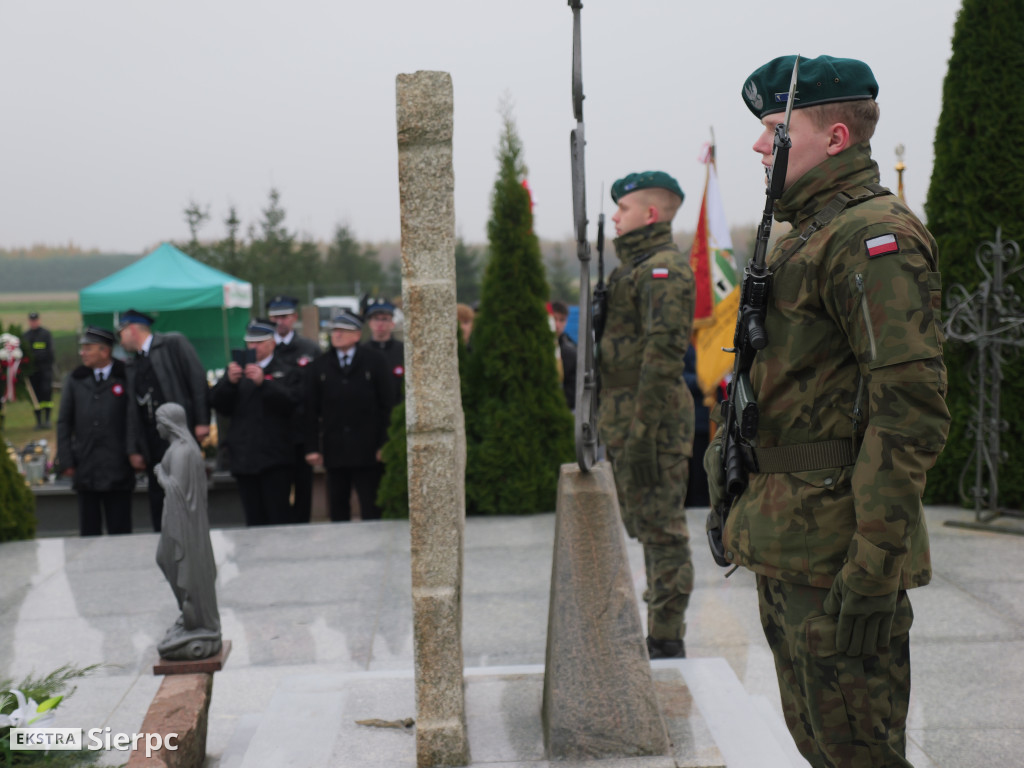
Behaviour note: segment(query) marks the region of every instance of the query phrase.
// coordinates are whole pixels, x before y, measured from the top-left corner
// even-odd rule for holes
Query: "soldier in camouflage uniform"
[[[790,128],[792,145],[785,191],[775,208],[775,219],[793,224],[766,257],[773,283],[765,323],[768,346],[758,352],[750,375],[761,414],[747,488],[733,503],[724,530],[725,557],[756,572],[762,623],[775,660],[786,722],[800,751],[814,767],[905,766],[905,729],[910,687],[909,630],[913,616],[906,589],[929,583],[931,572],[928,537],[921,502],[927,472],[944,446],[949,423],[939,317],[940,287],[935,241],[914,214],[879,183],[879,173],[868,144],[878,118],[877,83],[864,62],[823,56],[801,62]],[[754,72],[743,85],[744,101],[765,127],[753,148],[769,167],[775,126],[782,121],[794,56],[777,58]],[[721,440],[716,438],[705,457],[713,503],[721,497]]]
[[[672,242],[671,221],[684,198],[676,180],[662,172],[644,172],[615,181],[610,194],[619,207],[613,217],[616,227],[615,251],[621,263],[608,280],[607,318],[599,349],[601,384],[598,427],[612,465],[623,522],[629,535],[643,543],[647,572],[648,648],[652,658],[684,656],[685,612],[694,583],[684,505],[694,430],[694,404],[682,372],[694,314],[695,282],[688,260]]]

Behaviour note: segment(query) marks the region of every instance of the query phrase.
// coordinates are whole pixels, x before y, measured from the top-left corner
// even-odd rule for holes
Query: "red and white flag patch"
[[[898,243],[895,235],[890,233],[866,240],[865,244],[869,258],[873,258],[882,255],[899,251]]]
[[[657,279],[667,279],[669,276],[669,270],[666,268],[654,268],[652,271],[652,278]]]

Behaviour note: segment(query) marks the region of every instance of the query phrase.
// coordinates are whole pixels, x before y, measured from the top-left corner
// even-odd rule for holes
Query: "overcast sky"
[[[469,242],[485,242],[503,95],[511,98],[535,200],[535,231],[546,240],[572,237],[570,169],[572,12],[565,0],[381,0],[377,2],[230,0],[54,0],[43,2],[0,1],[0,247],[73,243],[110,252],[140,253],[167,239],[188,239],[182,211],[193,200],[210,207],[212,219],[200,236],[221,238],[229,207],[235,205],[244,225],[257,222],[271,187],[279,189],[289,227],[316,239],[329,240],[338,224],[348,225],[360,241],[396,240],[400,237],[395,110],[395,75],[420,70],[447,70],[453,77],[455,120],[454,149],[457,232]],[[601,189],[632,170],[663,169],[675,175],[688,196],[677,219],[679,229],[693,229],[705,175],[697,157],[713,126],[726,215],[732,224],[756,223],[764,204],[762,168],[750,148],[760,129],[739,96],[746,77],[766,60],[785,54],[844,56],[866,60],[880,83],[881,122],[872,143],[884,184],[896,187],[894,147],[905,144],[907,198],[922,217],[958,0],[862,0],[854,5],[812,0],[586,0],[582,13],[588,201],[591,220],[596,222]]]

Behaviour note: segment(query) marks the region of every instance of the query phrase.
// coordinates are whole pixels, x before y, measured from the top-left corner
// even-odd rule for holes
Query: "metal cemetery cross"
[[[959,491],[965,503],[974,502],[976,524],[960,524],[960,527],[978,527],[1003,514],[1016,517],[1021,514],[998,509],[999,468],[1007,456],[1000,446],[1000,434],[1009,427],[1000,414],[1000,393],[1003,380],[1003,364],[1010,356],[1017,355],[1024,344],[1024,301],[1011,282],[1024,270],[1019,245],[1014,241],[1001,241],[1001,228],[997,228],[995,241],[983,241],[975,251],[975,260],[985,277],[971,294],[962,284],[955,284],[948,290],[946,302],[950,314],[942,327],[947,337],[974,346],[974,363],[967,376],[977,394],[966,433],[975,437],[975,445],[960,474]]]

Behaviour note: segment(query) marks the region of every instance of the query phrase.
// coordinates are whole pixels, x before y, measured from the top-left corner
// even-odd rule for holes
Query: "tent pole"
[[[230,342],[227,315],[227,308],[222,306],[222,336],[224,347],[224,366],[226,370],[227,363],[230,359]]]

